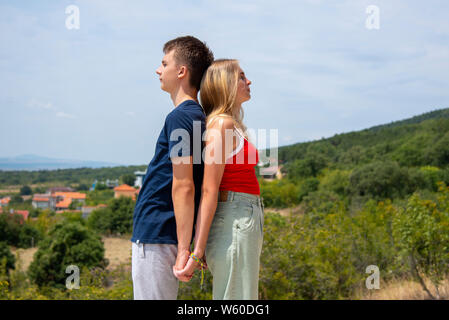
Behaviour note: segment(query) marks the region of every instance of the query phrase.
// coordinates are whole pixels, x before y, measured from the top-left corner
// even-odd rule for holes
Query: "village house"
[[[34,195],[32,199],[32,204],[33,208],[40,209],[49,209],[50,207],[50,198],[51,194],[34,194]]]
[[[80,210],[83,203],[85,203],[86,195],[82,193],[70,191],[55,191],[58,190],[66,190],[71,188],[50,188],[46,194],[35,194],[32,199],[32,204],[33,208],[44,209],[50,209],[56,211],[67,210],[72,202],[75,201],[79,203],[76,210]]]
[[[121,196],[131,197],[134,200],[136,200],[136,198],[139,192],[140,192],[140,188],[136,189],[126,184],[123,184],[119,186],[114,188],[114,198],[118,198]]]
[[[282,165],[278,165],[278,161],[277,158],[269,158],[267,162],[262,162],[262,161],[258,164],[259,170],[259,175],[264,179],[269,181],[271,180],[278,179],[282,179],[282,174],[281,169]]]
[[[0,207],[4,207],[8,206],[9,202],[10,202],[11,198],[12,197],[8,196],[6,197],[5,197],[1,199],[0,200]]]

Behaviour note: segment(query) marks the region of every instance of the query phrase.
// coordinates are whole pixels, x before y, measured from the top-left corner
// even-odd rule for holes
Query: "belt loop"
[[[234,199],[234,193],[235,195],[234,191],[228,191],[228,201],[232,202]]]

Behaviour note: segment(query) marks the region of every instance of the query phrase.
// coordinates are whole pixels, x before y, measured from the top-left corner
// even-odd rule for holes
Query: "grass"
[[[359,290],[355,295],[354,299],[361,300],[428,300],[432,298],[426,293],[418,282],[407,279],[398,279],[385,283],[380,282],[380,289],[373,289],[369,290],[365,288]],[[446,278],[439,287],[440,299],[449,300],[449,278]],[[432,295],[436,296],[436,291],[430,280],[425,279],[425,283]]]

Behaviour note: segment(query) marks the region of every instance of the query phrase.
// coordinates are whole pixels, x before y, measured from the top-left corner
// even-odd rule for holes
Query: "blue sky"
[[[125,164],[148,164],[153,155],[156,141],[166,115],[173,109],[169,95],[162,91],[155,71],[161,61],[163,44],[174,37],[191,34],[207,42],[217,58],[237,58],[251,82],[252,99],[243,105],[247,127],[255,129],[278,129],[279,145],[314,140],[407,118],[429,111],[449,107],[449,3],[445,1],[386,0],[382,1],[345,0],[269,1],[124,1],[120,0],[24,1],[10,1],[0,0],[0,120],[0,158],[31,153],[49,157],[104,161]],[[66,8],[74,4],[80,9],[80,29],[66,29]],[[370,30],[364,25],[369,15],[365,9],[371,4],[379,8],[380,28]]]

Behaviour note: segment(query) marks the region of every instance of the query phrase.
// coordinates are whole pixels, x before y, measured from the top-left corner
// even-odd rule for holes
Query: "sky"
[[[236,58],[251,82],[251,100],[243,104],[245,115],[244,121],[249,129],[277,130],[279,146],[325,138],[403,119],[434,110],[449,107],[449,2],[445,0],[414,1],[410,0],[360,0],[246,1],[238,0],[216,1],[144,1],[130,0],[12,1],[0,0],[0,157],[11,157],[23,154],[35,154],[47,157],[110,162],[128,165],[147,165],[153,156],[156,142],[166,116],[174,107],[169,95],[160,89],[159,79],[155,72],[163,56],[162,48],[165,42],[178,36],[192,35],[206,42],[217,58]],[[77,22],[69,6],[75,6],[79,11],[79,28],[72,28]]]

